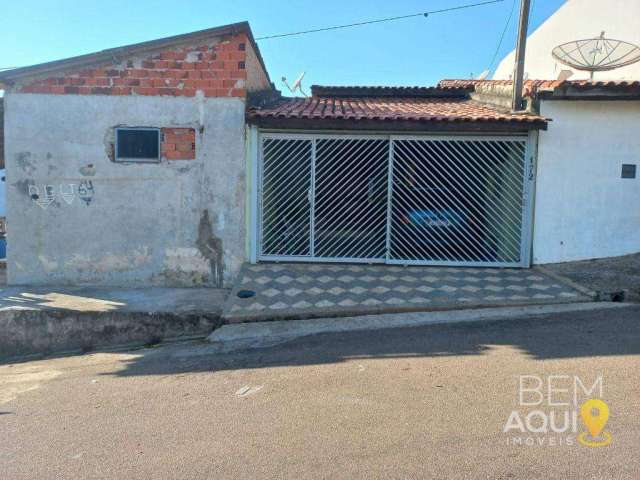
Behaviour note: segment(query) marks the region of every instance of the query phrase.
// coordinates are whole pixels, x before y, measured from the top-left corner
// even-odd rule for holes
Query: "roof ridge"
[[[262,56],[254,37],[248,20],[234,23],[167,37],[106,49],[90,53],[32,65],[0,72],[0,81],[8,82],[25,76],[36,75],[46,72],[64,70],[68,68],[80,68],[113,60],[116,56],[130,55],[134,53],[152,51],[171,45],[185,43],[193,39],[205,38],[244,33],[247,37],[258,58],[259,63],[271,84],[270,77]]]

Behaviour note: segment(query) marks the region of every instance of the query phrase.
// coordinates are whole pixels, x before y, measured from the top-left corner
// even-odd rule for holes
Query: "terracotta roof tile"
[[[523,88],[525,95],[533,95],[539,91],[553,90],[562,87],[573,87],[582,89],[599,88],[636,88],[640,87],[640,80],[605,80],[601,81],[583,80],[539,80],[529,79],[524,81]],[[465,79],[444,79],[439,82],[438,86],[444,88],[474,88],[478,85],[494,85],[511,86],[512,80],[487,80]]]
[[[271,105],[261,108],[254,107],[248,110],[248,118],[327,119],[369,120],[388,121],[400,120],[420,122],[489,122],[546,123],[546,119],[536,115],[513,114],[490,105],[480,103],[465,97],[405,97],[397,95],[393,96],[372,97],[368,96],[339,97],[283,98]]]

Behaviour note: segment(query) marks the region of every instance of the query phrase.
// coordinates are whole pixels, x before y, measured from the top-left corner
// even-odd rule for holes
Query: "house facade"
[[[535,114],[512,114],[507,109],[473,100],[467,87],[315,87],[310,99],[282,99],[248,110],[248,122],[251,126],[253,159],[251,211],[251,261],[353,262],[416,265],[508,267],[529,267],[530,261],[533,206],[535,148],[538,130],[546,128],[546,119]]]
[[[640,93],[639,82],[526,81],[525,86],[529,109],[518,113],[510,112],[510,80],[444,80],[436,87],[313,87],[310,98],[284,98],[274,89],[248,24],[241,23],[0,73],[0,81],[5,90],[4,109],[8,234],[8,283],[143,286],[231,286],[243,262],[336,262],[473,267],[526,268],[533,264],[617,255],[640,251],[640,218],[630,206],[640,201],[635,175]]]
[[[5,149],[7,161],[8,275],[9,284],[171,285],[176,286],[212,285],[221,286],[230,280],[246,257],[246,156],[245,113],[248,96],[273,89],[248,24],[241,23],[1,73],[0,79],[5,89]]]

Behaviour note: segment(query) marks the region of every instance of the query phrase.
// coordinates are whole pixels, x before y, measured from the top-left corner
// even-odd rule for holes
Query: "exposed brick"
[[[162,137],[161,150],[163,157],[169,160],[186,160],[195,159],[195,129],[191,128],[178,127],[174,128],[162,128]]]
[[[238,79],[246,79],[247,73],[245,69],[246,47],[247,37],[241,33],[227,38],[216,46],[199,45],[160,52],[142,60],[138,66],[134,66],[132,59],[126,61],[127,68],[104,66],[97,68],[85,68],[60,75],[35,81],[20,88],[20,92],[29,93],[64,94],[138,95],[194,96],[197,90],[202,91],[205,96],[228,97],[246,96],[246,90],[234,88]],[[197,52],[197,61],[186,61],[187,57],[194,59],[190,52]]]
[[[92,94],[98,94],[109,95],[113,92],[111,92],[111,88],[107,87],[94,87],[90,90]],[[55,87],[58,88],[60,87]]]
[[[191,151],[193,148],[192,144],[190,143],[179,143],[177,144],[176,145],[176,150],[183,152],[187,151]]]

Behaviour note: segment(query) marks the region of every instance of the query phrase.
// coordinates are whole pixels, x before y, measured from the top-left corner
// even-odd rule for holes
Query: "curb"
[[[633,304],[603,302],[584,302],[580,303],[542,305],[514,307],[487,308],[474,310],[456,310],[416,313],[403,315],[389,314],[353,317],[315,319],[311,320],[257,322],[226,325],[216,330],[207,338],[216,353],[226,353],[241,350],[264,348],[288,342],[297,338],[324,333],[337,333],[355,331],[414,327],[431,325],[516,320],[552,314],[607,309],[628,308]]]

